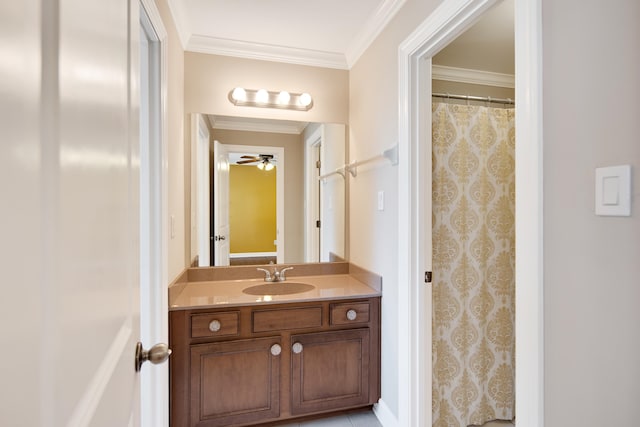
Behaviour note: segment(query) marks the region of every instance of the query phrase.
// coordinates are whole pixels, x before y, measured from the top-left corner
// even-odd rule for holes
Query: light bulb
[[[264,170],[269,171],[271,171],[274,167],[274,165],[272,163],[268,162],[268,164],[267,162],[264,168]]]
[[[278,96],[278,104],[285,105],[289,103],[290,101],[291,96],[290,95],[287,91],[281,91]]]
[[[255,99],[257,103],[267,103],[269,100],[269,94],[265,89],[261,89],[256,93],[256,97]]]
[[[257,169],[264,170],[265,166],[264,162],[260,162],[261,163],[258,163],[257,167],[259,168]]]
[[[307,93],[302,93],[299,97],[298,101],[301,106],[306,107],[310,105],[312,101],[311,95]]]
[[[246,101],[246,90],[240,87],[236,87],[233,91],[232,94],[232,98],[237,102],[242,102]]]

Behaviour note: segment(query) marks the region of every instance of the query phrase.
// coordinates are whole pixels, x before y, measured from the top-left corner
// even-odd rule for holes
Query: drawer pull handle
[[[209,323],[209,330],[212,332],[216,332],[220,331],[221,327],[221,323],[219,320],[215,319]]]
[[[279,344],[275,344],[271,346],[270,351],[273,356],[277,356],[281,354],[282,349],[280,345]]]
[[[346,315],[347,319],[351,321],[356,320],[357,316],[357,312],[353,309],[351,309],[347,311]]]
[[[297,342],[293,344],[292,349],[293,353],[298,354],[300,354],[301,353],[303,349],[303,345],[301,343]]]

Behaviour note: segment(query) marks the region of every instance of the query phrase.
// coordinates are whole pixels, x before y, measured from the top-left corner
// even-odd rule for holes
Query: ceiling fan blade
[[[239,158],[249,159],[260,160],[260,158],[255,156],[245,155],[244,155]]]
[[[260,159],[257,159],[253,160],[245,160],[237,161],[236,164],[245,164],[252,163],[260,161]]]

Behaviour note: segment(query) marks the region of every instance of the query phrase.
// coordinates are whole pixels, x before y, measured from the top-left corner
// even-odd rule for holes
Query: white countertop
[[[303,302],[327,299],[341,299],[375,297],[381,295],[381,293],[347,274],[337,275],[301,276],[288,278],[287,282],[307,283],[316,287],[312,290],[300,293],[285,295],[249,295],[242,292],[245,288],[265,283],[263,279],[234,280],[229,281],[190,282],[185,285],[184,289],[174,300],[169,302],[171,310],[233,306],[256,305],[291,302]]]

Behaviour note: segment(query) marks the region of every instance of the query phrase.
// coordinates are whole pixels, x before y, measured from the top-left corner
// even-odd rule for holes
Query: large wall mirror
[[[346,164],[347,142],[347,130],[345,124],[316,123],[223,116],[207,114],[191,114],[191,258],[199,266],[217,266],[280,263],[327,262],[347,259],[345,227],[347,186],[344,174],[339,170]]]

